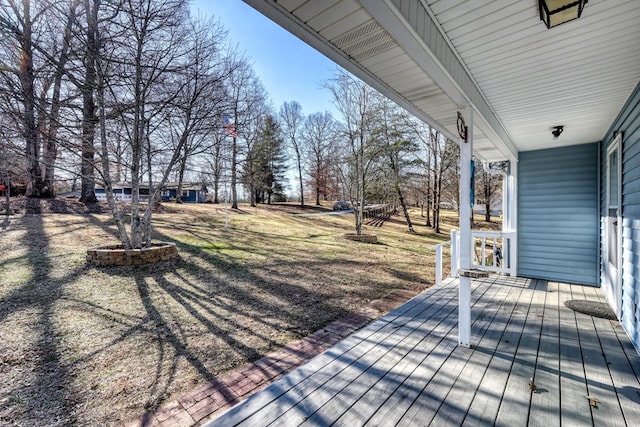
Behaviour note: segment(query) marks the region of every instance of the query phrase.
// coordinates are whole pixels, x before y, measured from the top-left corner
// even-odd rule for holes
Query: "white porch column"
[[[462,271],[471,269],[471,250],[472,246],[471,221],[472,209],[470,205],[471,175],[471,164],[473,148],[473,111],[469,106],[463,110],[463,115],[467,128],[467,143],[461,138],[459,143],[460,147],[460,239],[459,254],[460,252],[460,268]],[[459,345],[466,347],[470,347],[471,329],[471,278],[460,275],[459,280]]]
[[[503,218],[503,222],[506,218],[506,224],[503,223],[503,230],[510,233],[510,240],[509,257],[510,263],[509,267],[510,271],[509,274],[514,278],[517,274],[517,264],[518,254],[517,247],[518,243],[517,222],[517,188],[518,166],[517,160],[511,160],[509,164],[507,199],[509,204],[508,209],[508,216]],[[505,230],[505,224],[508,229]]]

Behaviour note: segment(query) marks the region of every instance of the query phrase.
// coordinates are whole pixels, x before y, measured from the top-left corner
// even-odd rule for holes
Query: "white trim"
[[[468,107],[463,110],[463,115],[467,128],[467,141],[460,139],[460,204],[459,208],[460,214],[460,238],[459,255],[460,259],[459,264],[461,270],[468,270],[472,267],[471,247],[472,243],[471,222],[472,209],[470,205],[470,193],[471,165],[473,149],[473,131],[474,127],[473,122],[474,117],[473,108]],[[471,296],[471,278],[466,276],[460,275],[459,280],[459,300],[458,313],[459,345],[465,347],[470,347],[471,337],[471,310],[470,306]]]
[[[622,219],[622,168],[623,164],[622,159],[623,155],[622,150],[622,136],[619,132],[614,140],[607,149],[605,162],[606,168],[605,195],[605,206],[604,229],[605,238],[603,262],[604,290],[610,304],[613,308],[620,320],[622,313]],[[616,260],[615,267],[616,273],[615,283],[612,283],[609,272],[609,252],[610,248],[609,229],[609,210],[616,209],[616,231],[615,256]],[[611,179],[610,160],[611,154],[617,150],[617,175],[615,179],[617,183],[617,193],[616,195],[617,203],[611,204],[611,197],[610,187]]]
[[[509,165],[508,184],[508,215],[505,216],[507,223],[507,227],[506,231],[511,233],[511,240],[509,262],[510,260],[510,276],[517,276],[518,258],[518,161],[510,161]]]
[[[488,113],[492,114],[498,125],[505,134],[506,140],[502,138],[490,123],[489,118],[482,115],[479,107],[472,98],[472,94],[466,93],[459,83],[446,68],[437,55],[416,32],[411,25],[393,3],[389,0],[361,0],[360,2],[367,11],[394,39],[405,51],[442,90],[460,108],[469,106],[473,107],[477,115],[477,126],[498,150],[509,160],[517,160],[518,152],[509,135],[471,76],[467,71],[455,50],[450,51],[460,64],[461,68],[481,98],[475,100],[480,103],[484,101],[489,109]],[[445,43],[444,49],[451,49],[448,39],[437,22],[430,14],[430,9],[425,7],[426,13],[425,19],[429,19],[440,33]],[[444,133],[452,139],[450,132]],[[424,6],[421,0],[414,0]]]

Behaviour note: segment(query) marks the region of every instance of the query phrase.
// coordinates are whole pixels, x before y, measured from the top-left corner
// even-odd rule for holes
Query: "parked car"
[[[348,201],[342,200],[343,201],[338,201],[334,203],[333,208],[333,210],[345,210],[350,209],[350,204]]]

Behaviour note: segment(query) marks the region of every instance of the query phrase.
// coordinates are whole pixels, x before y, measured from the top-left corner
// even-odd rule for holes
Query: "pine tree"
[[[256,200],[256,202],[269,204],[275,200],[284,200],[284,185],[286,169],[286,154],[284,140],[281,135],[280,126],[272,115],[266,115],[262,130],[258,139],[252,149],[251,155],[253,160],[251,170],[246,171],[246,179],[253,181]]]

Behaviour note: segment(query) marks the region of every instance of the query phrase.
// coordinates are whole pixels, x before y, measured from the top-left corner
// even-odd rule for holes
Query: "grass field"
[[[229,212],[229,229],[224,229],[225,217],[222,207],[213,205],[183,205],[154,215],[155,239],[177,243],[181,259],[149,266],[97,268],[85,265],[86,248],[117,242],[109,214],[54,214],[1,216],[0,226],[0,425],[117,425],[155,409],[169,397],[186,392],[195,385],[246,364],[361,307],[397,288],[419,292],[432,284],[434,273],[433,244],[448,240],[448,230],[456,225],[455,213],[445,214],[443,234],[437,235],[418,223],[415,234],[406,233],[403,217],[394,215],[380,227],[367,227],[367,231],[378,234],[379,244],[362,244],[341,239],[342,233],[353,231],[353,215],[299,217],[300,209],[289,205],[246,207]],[[414,221],[424,223],[418,212],[412,212]]]

